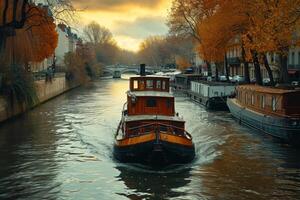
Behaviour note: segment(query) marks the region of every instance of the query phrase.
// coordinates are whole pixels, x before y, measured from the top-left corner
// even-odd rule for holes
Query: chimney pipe
[[[141,64],[140,67],[140,76],[146,76],[146,65],[145,64]]]

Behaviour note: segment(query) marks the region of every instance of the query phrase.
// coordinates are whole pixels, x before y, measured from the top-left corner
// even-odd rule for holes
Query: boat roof
[[[272,87],[267,87],[255,85],[241,85],[236,87],[238,88],[236,89],[243,90],[249,90],[258,92],[263,93],[275,94],[279,94],[296,93],[300,93],[300,90],[290,89],[284,89]]]
[[[180,117],[176,116],[172,116],[156,115],[133,115],[129,116],[125,116],[124,119],[125,117],[125,122],[141,121],[146,120],[156,120],[169,121],[186,122]]]
[[[149,79],[154,78],[165,79],[169,79],[171,78],[167,76],[157,75],[149,75],[145,76],[131,76],[130,79],[147,79],[148,78]]]
[[[226,82],[220,82],[210,81],[194,80],[196,81],[192,81],[190,82],[194,82],[203,84],[211,86],[235,86],[234,84]]]
[[[168,92],[158,91],[129,91],[126,93],[130,96],[135,96],[139,97],[143,96],[158,97],[174,97],[172,93]]]

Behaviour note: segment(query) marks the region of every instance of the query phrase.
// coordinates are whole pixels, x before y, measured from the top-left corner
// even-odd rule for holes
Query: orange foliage
[[[50,57],[54,52],[57,46],[58,42],[58,35],[56,31],[56,26],[54,22],[53,18],[48,16],[46,11],[40,8],[39,9],[35,9],[29,14],[33,15],[33,16],[29,18],[29,19],[25,25],[25,29],[29,29],[28,33],[26,33],[31,35],[33,54],[31,61],[35,61],[37,62],[41,61],[46,58]]]
[[[247,28],[247,19],[243,12],[241,12],[245,10],[242,8],[246,5],[242,1],[230,0],[219,1],[219,5],[215,13],[211,16],[205,19],[198,22],[197,28],[199,37],[202,39],[200,44],[198,46],[198,51],[201,56],[207,61],[220,62],[224,61],[224,57],[225,53],[232,44],[234,39],[238,36],[244,33]]]
[[[16,29],[16,35],[7,38],[5,50],[4,55],[6,63],[17,63],[36,62],[40,62],[49,57],[53,54],[57,46],[58,40],[58,35],[56,31],[56,26],[52,17],[48,16],[47,11],[39,7],[35,6],[29,6],[28,9],[27,20],[26,20],[24,28],[20,29]]]
[[[181,71],[183,71],[189,67],[190,67],[192,66],[190,62],[186,59],[182,57],[178,57],[177,59],[176,57],[176,62],[177,68]]]
[[[271,0],[267,1],[263,0],[248,1],[242,0],[219,0],[217,8],[213,14],[207,18],[198,20],[197,28],[198,34],[201,39],[198,49],[199,54],[206,60],[218,62],[223,60],[224,54],[229,46],[232,45],[232,41],[237,37],[242,38],[243,43],[249,58],[251,58],[250,50],[254,51],[258,53],[274,52],[282,54],[286,54],[289,47],[298,44],[299,37],[295,37],[295,33],[299,24],[300,15],[299,11],[300,7],[300,0]]]
[[[257,0],[255,4],[253,2],[249,8],[250,12],[249,18],[251,21],[247,35],[244,36],[244,41],[247,49],[254,49],[258,52],[264,53],[267,52],[275,52],[281,54],[287,54],[290,46],[296,45],[299,41],[299,37],[295,37],[295,35],[299,21],[300,15],[299,11],[300,7],[300,0],[270,0],[272,1]]]

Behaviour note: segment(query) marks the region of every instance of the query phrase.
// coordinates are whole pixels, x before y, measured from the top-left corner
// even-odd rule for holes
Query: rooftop
[[[204,84],[211,86],[234,86],[236,85],[226,82],[219,82],[209,81],[199,80],[195,80],[197,81],[193,81],[191,82],[196,82]]]
[[[245,90],[249,90],[264,93],[274,94],[278,94],[295,93],[300,93],[300,90],[292,89],[285,89],[273,87],[269,87],[254,85],[239,85],[241,86],[237,86],[237,89]]]
[[[172,93],[168,92],[156,91],[128,91],[127,94],[131,96],[136,96],[138,97],[141,96],[139,97],[143,96],[158,97],[174,97]]]

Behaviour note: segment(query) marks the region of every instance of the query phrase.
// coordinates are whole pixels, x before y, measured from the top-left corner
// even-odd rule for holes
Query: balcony
[[[290,64],[288,65],[288,69],[295,69],[300,70],[300,64],[296,64],[298,65],[294,64],[295,65]]]
[[[230,57],[232,58],[227,58],[227,61],[229,65],[240,65],[241,63],[240,58],[238,57]]]

